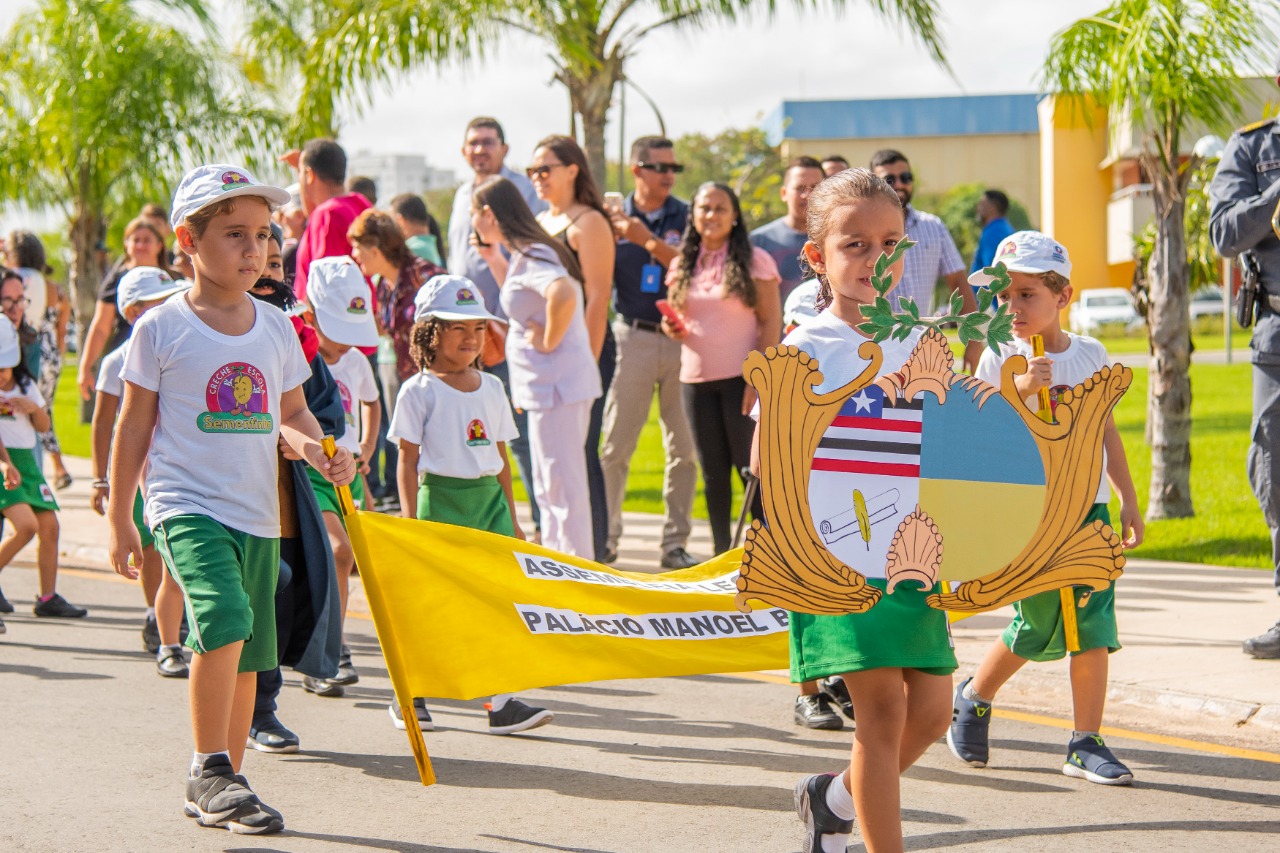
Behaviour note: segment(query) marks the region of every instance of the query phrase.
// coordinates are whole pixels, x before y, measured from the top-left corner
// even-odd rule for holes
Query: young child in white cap
[[[982,354],[975,376],[999,388],[1003,363],[1014,354],[1026,357],[1029,369],[1014,380],[1020,395],[1036,410],[1039,390],[1048,388],[1052,407],[1061,393],[1086,380],[1107,363],[1105,347],[1095,339],[1070,333],[1061,328],[1061,313],[1071,301],[1071,264],[1064,246],[1041,232],[1021,231],[1004,238],[996,249],[995,263],[1005,265],[1012,283],[999,297],[1013,316],[1014,341],[1002,345],[999,354],[989,349]],[[999,689],[1028,661],[1058,660],[1068,654],[1060,592],[1051,590],[1014,603],[1015,619],[989,649],[975,676],[962,682],[954,696],[953,720],[946,738],[953,754],[972,766],[986,766],[989,756],[989,731],[992,703]],[[1120,648],[1115,615],[1114,583],[1103,591],[1074,588],[1079,650],[1071,651],[1070,673],[1074,710],[1074,727],[1063,768],[1064,774],[1104,785],[1131,784],[1133,773],[1110,752],[1100,733],[1108,675],[1108,655]],[[1109,418],[1104,432],[1105,474],[1098,486],[1096,501],[1084,524],[1100,520],[1110,525],[1108,478],[1121,498],[1119,533],[1125,548],[1135,547],[1142,542],[1144,525],[1124,449],[1113,419]],[[980,270],[968,276],[971,285],[988,286],[993,278]],[[1031,340],[1034,335],[1042,336],[1045,355],[1035,357]]]
[[[378,336],[368,285],[357,263],[348,256],[317,259],[310,268],[303,320],[317,332],[320,353],[338,387],[345,415],[345,431],[335,441],[356,456],[359,474],[351,484],[351,495],[358,509],[364,506],[365,494],[362,475],[369,471],[368,463],[378,438],[381,413],[379,393],[370,362],[356,347],[377,346]],[[308,472],[322,515],[335,561],[341,612],[345,620],[351,574],[355,566],[354,553],[345,528],[335,487],[318,471],[309,467]],[[359,675],[353,666],[349,646],[343,644],[336,678],[322,679],[304,675],[303,689],[321,696],[342,696],[345,685],[357,683]]]
[[[145,648],[156,657],[156,668],[159,676],[185,678],[189,671],[181,646],[180,633],[183,605],[182,591],[165,569],[150,531],[145,525],[142,492],[137,490],[132,515],[144,549],[141,577],[147,608],[142,634]],[[95,479],[92,484],[91,506],[99,515],[105,515],[109,491],[107,475],[110,444],[124,388],[121,376],[128,345],[127,341],[104,356],[100,365],[91,430],[91,460]],[[190,286],[186,281],[174,281],[167,272],[157,267],[141,266],[129,270],[119,281],[116,297],[119,312],[131,326],[145,313]]]
[[[486,310],[480,290],[465,276],[441,275],[429,279],[418,292],[410,352],[420,371],[401,385],[388,435],[400,448],[397,476],[403,516],[457,525],[524,539],[515,517],[507,443],[518,436],[511,407],[500,380],[480,369],[487,321],[499,319]],[[488,704],[490,733],[509,734],[544,725],[555,717],[550,711],[528,705],[508,695],[495,695]],[[426,732],[434,727],[423,698],[413,699],[419,727]],[[401,730],[406,726],[395,701],[389,707],[394,724]]]
[[[8,524],[8,533],[0,543],[0,570],[33,538],[39,536],[38,566],[41,596],[37,599],[34,612],[38,616],[83,617],[88,611],[70,604],[54,591],[56,582],[59,530],[56,514],[58,506],[34,456],[37,433],[47,431],[51,422],[42,396],[23,359],[18,333],[12,323],[0,320],[0,446],[0,466],[3,470],[3,487],[0,491],[0,513]],[[5,629],[0,621],[0,634]]]
[[[278,666],[274,605],[278,576],[280,526],[276,444],[280,438],[333,482],[348,484],[355,475],[355,462],[344,448],[327,460],[318,424],[307,408],[301,386],[311,375],[295,331],[284,313],[247,295],[260,278],[267,260],[271,207],[289,200],[286,191],[259,183],[243,168],[221,164],[198,167],[183,177],[174,197],[172,220],[178,249],[193,258],[194,282],[189,292],[150,311],[136,324],[125,362],[123,408],[112,448],[108,515],[111,523],[110,558],[116,572],[134,579],[145,557],[132,515],[133,499],[146,464],[145,513],[167,568],[183,589],[190,631],[187,643],[195,651],[190,674],[191,717],[195,750],[185,788],[185,812],[205,826],[224,826],[237,834],[278,833],[285,824],[279,812],[264,805],[239,773],[251,720],[258,671]]]

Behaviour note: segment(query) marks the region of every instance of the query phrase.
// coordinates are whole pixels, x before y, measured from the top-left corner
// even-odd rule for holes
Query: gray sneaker
[[[960,684],[954,695],[953,706],[953,718],[946,737],[949,748],[956,757],[973,767],[986,767],[989,759],[989,729],[992,707],[989,703],[970,701],[963,696],[964,689],[974,679],[970,678]]]
[[[199,775],[188,779],[186,789],[185,814],[195,818],[203,826],[217,827],[226,826],[229,821],[249,818],[259,810],[259,801],[256,795],[235,776],[229,759],[224,755],[215,755],[207,758]]]
[[[344,644],[341,649],[337,676],[328,680],[329,683],[340,685],[350,685],[359,682],[359,676],[352,662],[350,648]]]
[[[493,711],[490,703],[486,703],[489,721],[489,733],[502,735],[511,734],[546,725],[554,720],[554,713],[546,709],[528,705],[517,699],[510,698],[499,711]]]
[[[1117,759],[1105,744],[1101,735],[1087,735],[1069,742],[1067,759],[1063,767],[1063,773],[1071,777],[1082,778],[1094,783],[1106,785],[1130,785],[1133,780],[1133,775],[1129,769]]]
[[[418,727],[422,731],[434,731],[434,724],[423,698],[414,698],[412,702]],[[405,731],[406,725],[399,705],[393,701],[388,708],[393,724],[398,730]]]

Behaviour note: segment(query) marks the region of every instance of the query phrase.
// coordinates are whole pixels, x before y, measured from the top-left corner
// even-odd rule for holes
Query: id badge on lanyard
[[[640,289],[642,293],[649,294],[656,294],[660,292],[663,276],[663,272],[662,267],[656,264],[650,263],[642,267],[641,284]]]

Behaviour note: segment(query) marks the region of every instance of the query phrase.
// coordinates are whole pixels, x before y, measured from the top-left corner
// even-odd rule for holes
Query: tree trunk
[[[563,68],[557,78],[569,88],[573,112],[581,118],[583,133],[583,146],[592,176],[600,192],[607,190],[607,153],[605,149],[605,129],[615,87],[621,75],[621,62],[613,57],[600,58],[598,66],[570,70]]]
[[[1173,176],[1159,176],[1153,182],[1157,220],[1157,232],[1149,269],[1150,304],[1148,317],[1151,349],[1147,408],[1148,432],[1152,450],[1152,470],[1147,513],[1147,519],[1181,518],[1194,516],[1190,487],[1191,388],[1189,374],[1191,347],[1188,276],[1185,239],[1184,201]]]
[[[78,351],[82,356],[89,324],[96,308],[97,290],[105,272],[95,247],[104,234],[104,223],[99,212],[93,209],[85,198],[77,199],[69,229],[72,257],[69,275],[69,292],[76,320]],[[81,422],[88,423],[92,415],[92,400],[81,405]]]

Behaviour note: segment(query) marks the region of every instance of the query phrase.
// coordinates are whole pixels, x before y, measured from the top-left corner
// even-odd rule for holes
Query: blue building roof
[[[1008,94],[942,97],[811,101],[784,101],[765,118],[762,124],[771,145],[778,145],[782,140],[884,138],[1037,133],[1039,128],[1036,106],[1041,96],[1034,94]]]

